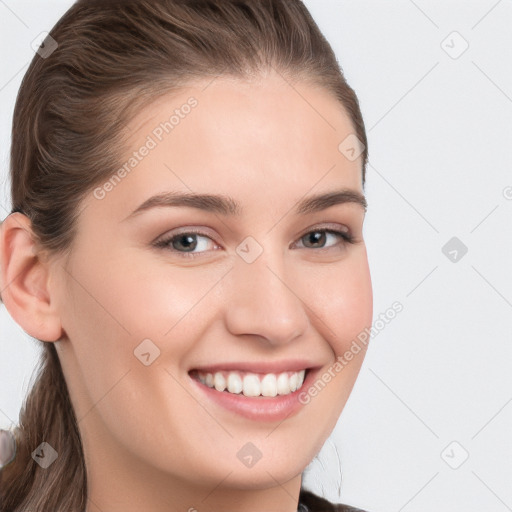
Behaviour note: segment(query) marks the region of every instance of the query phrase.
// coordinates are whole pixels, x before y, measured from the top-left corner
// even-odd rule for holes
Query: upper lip
[[[305,369],[309,369],[320,366],[305,360],[282,360],[280,361],[276,361],[258,362],[254,361],[238,362],[227,362],[195,367],[190,370],[193,370],[208,373],[214,373],[218,371],[234,371],[238,370],[246,372],[261,373],[277,373],[289,371],[299,371]]]

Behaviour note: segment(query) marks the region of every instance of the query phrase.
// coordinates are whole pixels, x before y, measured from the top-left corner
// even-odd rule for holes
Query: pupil
[[[186,240],[185,245],[185,249],[190,250],[194,250],[198,242],[194,242],[194,236],[196,235],[184,235],[178,238],[177,238],[174,244],[173,244],[175,249],[176,247],[176,243],[181,243],[181,241]],[[191,246],[186,244],[192,244]]]
[[[326,233],[324,232],[313,232],[315,233],[310,233],[309,237],[313,239],[313,243],[317,243],[323,241],[323,237],[324,238]]]

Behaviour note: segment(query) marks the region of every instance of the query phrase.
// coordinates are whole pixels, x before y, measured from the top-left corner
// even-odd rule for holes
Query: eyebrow
[[[145,201],[122,221],[138,216],[144,212],[157,207],[189,207],[226,216],[242,216],[242,206],[230,196],[222,195],[173,192],[165,192],[151,197]],[[300,200],[295,206],[294,211],[295,215],[305,215],[321,211],[338,204],[354,203],[360,205],[366,212],[367,202],[364,195],[354,190],[344,189],[309,196]]]

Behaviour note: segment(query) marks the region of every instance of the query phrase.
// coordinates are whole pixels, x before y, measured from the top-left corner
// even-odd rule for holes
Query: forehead
[[[278,75],[274,75],[249,82],[225,78],[197,82],[177,92],[161,96],[138,112],[127,126],[126,150],[121,159],[119,168],[124,167],[123,177],[109,192],[104,203],[110,203],[110,211],[122,213],[136,208],[141,201],[153,194],[170,190],[204,193],[211,192],[222,193],[226,191],[244,203],[264,194],[275,202],[282,202],[283,196],[300,197],[317,185],[321,188],[348,188],[361,191],[361,163],[359,159],[350,162],[339,150],[340,143],[354,131],[351,121],[339,102],[327,90],[304,83],[291,84]]]

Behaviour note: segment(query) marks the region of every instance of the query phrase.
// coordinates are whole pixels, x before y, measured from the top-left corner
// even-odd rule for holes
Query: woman
[[[1,223],[1,297],[13,319],[43,346],[41,369],[14,430],[17,456],[2,469],[2,511],[152,511],[358,510],[348,506],[332,504],[301,487],[302,473],[330,435],[353,387],[365,354],[365,344],[348,359],[349,349],[372,321],[372,288],[362,230],[366,207],[363,191],[367,156],[365,128],[356,96],[343,77],[332,50],[300,0],[136,0],[104,2],[78,0],[51,30],[24,77],[14,112],[11,155],[12,213]]]

